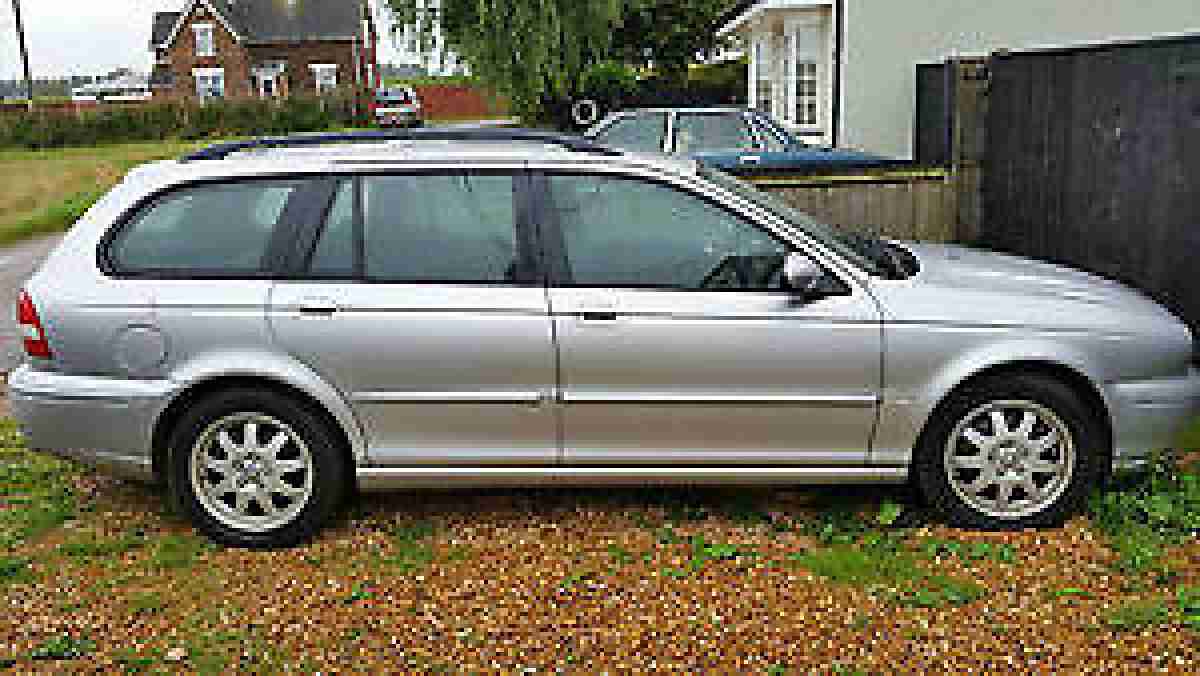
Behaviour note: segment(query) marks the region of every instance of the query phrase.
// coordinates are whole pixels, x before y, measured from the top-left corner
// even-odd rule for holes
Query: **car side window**
[[[315,247],[310,265],[310,274],[316,277],[344,277],[356,274],[355,193],[355,181],[346,179],[340,184],[326,220],[324,230]]]
[[[519,281],[520,267],[513,194],[514,178],[508,174],[449,173],[432,175],[371,176],[363,178],[364,240],[365,275],[371,280],[404,283],[439,282],[443,283],[486,284]]]
[[[663,141],[666,131],[666,113],[655,113],[621,117],[597,136],[597,140],[607,145],[636,152],[662,152]]]
[[[744,219],[698,196],[663,184],[627,178],[589,175],[548,175],[550,220],[561,228],[569,285],[595,287],[645,288],[699,291],[785,291],[789,289],[783,273],[789,247],[783,242]]]
[[[144,209],[120,230],[109,245],[108,258],[118,271],[126,273],[194,273],[224,275],[256,275],[267,271],[266,254],[276,227],[289,200],[305,181],[254,181],[188,187],[166,194]]]
[[[754,133],[741,114],[705,113],[682,113],[677,116],[675,130],[675,151],[682,154],[712,151],[751,151],[759,149]]]

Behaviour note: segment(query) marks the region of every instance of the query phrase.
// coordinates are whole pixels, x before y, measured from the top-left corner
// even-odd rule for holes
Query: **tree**
[[[629,0],[621,20],[621,30],[615,34],[613,47],[616,55],[627,63],[653,67],[664,80],[680,83],[687,79],[688,66],[698,53],[709,53],[725,44],[725,39],[717,36],[718,22],[722,14],[736,4],[736,0]]]
[[[613,32],[619,24],[625,0],[443,0],[439,3],[422,0],[388,0],[388,5],[397,20],[396,25],[419,25],[419,39],[426,45],[439,24],[446,47],[456,52],[469,63],[474,74],[510,98],[516,113],[524,117],[536,118],[541,116],[546,101],[567,100],[580,88],[590,68],[610,53]]]
[[[516,113],[527,118],[545,118],[547,104],[571,100],[582,90],[592,69],[601,63],[617,61],[637,65],[653,63],[662,75],[677,82],[686,79],[687,66],[697,52],[717,47],[716,22],[720,14],[733,5],[735,0],[439,0],[387,0],[397,26],[418,25],[418,39],[426,45],[440,25],[445,46],[461,55],[471,66],[475,74],[511,98]]]

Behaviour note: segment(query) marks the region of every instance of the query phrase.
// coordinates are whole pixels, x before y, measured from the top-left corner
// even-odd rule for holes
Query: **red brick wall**
[[[324,64],[333,63],[338,65],[338,82],[339,88],[355,83],[354,64],[354,47],[352,42],[310,42],[305,43],[253,46],[249,48],[250,61],[255,64],[270,60],[286,60],[288,65],[285,74],[289,93],[313,93],[316,89],[316,80],[309,64]]]
[[[431,119],[476,119],[502,116],[507,115],[507,102],[500,97],[482,88],[462,85],[430,85],[415,87],[423,106],[424,117]]]
[[[173,94],[177,96],[196,97],[196,87],[193,68],[224,68],[226,97],[251,96],[250,76],[248,55],[218,18],[206,13],[202,15],[203,5],[198,5],[197,9],[186,21],[167,51],[170,59],[170,69],[175,77]],[[216,57],[196,57],[196,43],[192,26],[197,23],[213,23]]]
[[[365,66],[362,78],[357,78],[354,70],[355,58],[354,42],[312,42],[246,46],[238,43],[217,17],[199,15],[199,8],[181,28],[175,42],[166,50],[171,62],[169,67],[175,78],[174,86],[170,92],[155,92],[158,98],[184,97],[191,98],[196,97],[196,87],[192,72],[194,68],[222,67],[225,71],[225,95],[229,98],[257,96],[258,92],[252,78],[252,67],[266,60],[286,60],[288,64],[286,74],[286,90],[288,94],[316,92],[316,81],[309,64],[334,63],[338,65],[338,87],[350,85],[359,80],[365,81]],[[195,56],[195,41],[192,26],[196,23],[213,23],[217,57],[199,58]],[[361,49],[364,67],[367,59],[372,59],[372,49]]]

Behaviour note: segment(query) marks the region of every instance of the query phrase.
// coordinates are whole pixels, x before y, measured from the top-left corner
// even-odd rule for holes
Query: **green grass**
[[[856,547],[848,545],[836,545],[831,547],[791,556],[790,560],[813,573],[839,584],[881,591],[886,598],[897,605],[923,607],[936,607],[967,604],[983,597],[983,588],[973,582],[932,572],[918,565],[918,558],[910,552],[889,545]]]
[[[170,535],[162,538],[152,546],[148,564],[151,568],[161,570],[180,570],[190,568],[195,564],[201,555],[214,550],[215,546],[209,541],[197,536]]]
[[[402,574],[408,574],[424,568],[431,564],[435,558],[435,553],[427,541],[436,531],[434,525],[428,522],[418,522],[413,524],[401,525],[392,529],[390,533],[393,543],[393,555],[381,557],[381,563],[397,568]]]
[[[146,543],[145,539],[136,535],[125,535],[117,538],[109,539],[86,538],[65,543],[58,548],[61,553],[71,558],[88,559],[118,557],[124,554],[144,547]]]
[[[1110,546],[1117,555],[1113,568],[1124,574],[1156,573],[1161,577],[1169,572],[1162,558],[1166,547],[1191,542],[1200,531],[1200,472],[1195,468],[1182,468],[1168,456],[1155,456],[1145,472],[1118,476],[1112,488],[1092,497],[1090,513],[1094,526],[1109,539]]]
[[[15,424],[8,420],[0,420],[0,500],[6,507],[0,510],[0,551],[10,550],[20,544],[37,538],[74,517],[78,506],[70,483],[63,478],[72,474],[73,465],[47,456],[26,451],[15,431]]]
[[[1200,451],[1200,418],[1190,425],[1181,433],[1177,442],[1177,448],[1183,451]]]
[[[37,661],[61,661],[82,659],[93,653],[96,649],[96,643],[84,637],[76,637],[65,634],[44,642],[30,652],[29,659]]]

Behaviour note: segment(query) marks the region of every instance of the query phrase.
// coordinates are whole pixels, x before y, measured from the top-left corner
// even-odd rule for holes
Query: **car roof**
[[[427,140],[395,140],[366,143],[345,143],[293,148],[257,148],[237,151],[215,160],[170,160],[143,165],[130,173],[130,180],[166,185],[200,180],[298,174],[311,174],[410,168],[415,165],[460,165],[464,168],[549,163],[647,169],[682,176],[694,176],[699,167],[694,160],[661,154],[612,151],[602,153],[581,151],[533,141]]]

